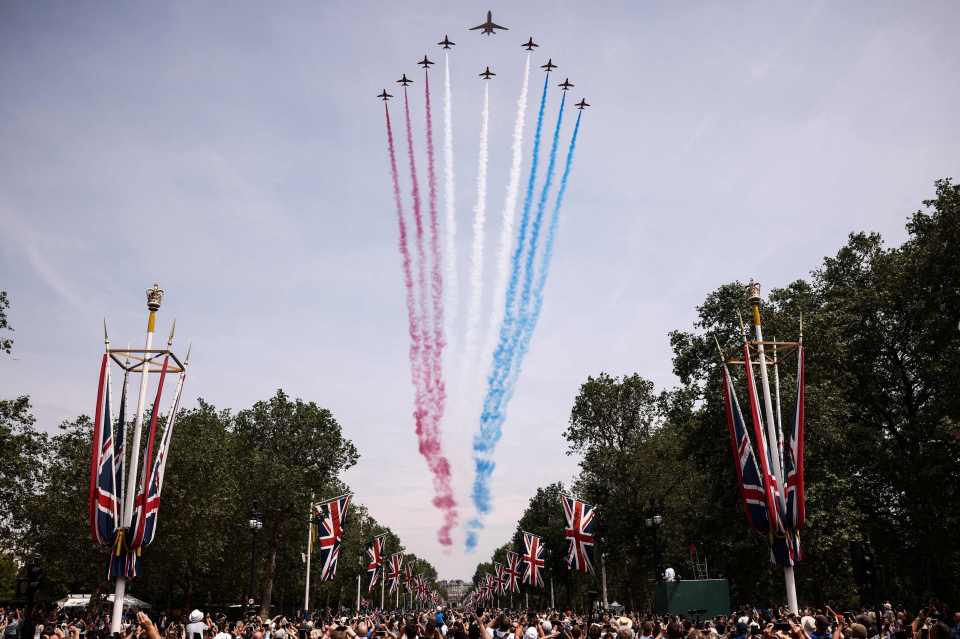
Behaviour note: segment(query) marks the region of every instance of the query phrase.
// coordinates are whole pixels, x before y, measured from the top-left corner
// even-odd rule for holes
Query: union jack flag
[[[784,520],[787,526],[795,531],[802,529],[805,523],[804,470],[804,415],[805,393],[804,349],[802,341],[798,344],[797,355],[797,398],[793,423],[787,438],[787,445],[784,456],[784,467],[786,504]]]
[[[375,536],[367,549],[367,553],[369,560],[367,566],[367,570],[370,575],[370,581],[368,587],[368,593],[372,592],[379,580],[382,571],[383,559],[383,550],[386,534]]]
[[[761,476],[763,480],[764,496],[772,532],[782,534],[784,529],[780,515],[782,502],[776,478],[771,470],[773,454],[777,454],[771,446],[776,446],[776,442],[768,442],[763,421],[761,415],[758,395],[754,379],[748,343],[744,342],[743,351],[745,376],[755,439],[759,455]]]
[[[314,505],[315,512],[318,519],[318,542],[322,567],[321,574],[321,581],[331,581],[336,575],[337,563],[352,494],[346,494]]]
[[[404,569],[403,581],[404,585],[409,593],[413,593],[415,584],[415,579],[413,573],[413,568],[409,563]]]
[[[561,494],[561,499],[567,523],[564,534],[569,543],[567,558],[568,567],[572,570],[594,574],[592,559],[595,540],[593,533],[594,515],[595,511],[593,506],[576,498]]]
[[[498,595],[503,594],[505,590],[504,583],[504,566],[498,562],[494,562],[494,569],[495,573],[494,582],[494,592]]]
[[[732,452],[736,461],[736,469],[740,494],[746,516],[751,527],[762,533],[769,533],[770,527],[765,491],[754,451],[746,427],[745,421],[738,402],[727,366],[724,364],[722,369],[723,379],[723,398]]]
[[[386,574],[389,581],[389,591],[391,594],[396,592],[402,577],[403,553],[394,553],[389,560],[389,572]]]
[[[504,572],[504,586],[506,590],[512,593],[519,593],[519,584],[520,568],[519,570],[520,554],[508,550],[506,559],[507,563]]]
[[[524,566],[522,582],[533,587],[544,588],[544,582],[540,570],[545,567],[544,550],[541,536],[523,531],[525,549],[525,553],[523,557]]]
[[[105,352],[102,359],[99,379],[97,404],[95,412],[93,442],[91,449],[90,480],[88,502],[89,519],[91,535],[94,542],[100,545],[109,545],[113,544],[119,523],[120,507],[120,496],[117,489],[113,437],[113,428],[111,410],[111,388],[108,356]]]

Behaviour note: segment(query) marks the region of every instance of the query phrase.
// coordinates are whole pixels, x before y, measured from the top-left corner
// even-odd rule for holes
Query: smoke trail
[[[521,267],[521,262],[534,191],[549,78],[546,73],[542,91],[534,136],[530,171],[523,206],[517,241],[511,261],[511,270],[504,301],[503,316],[500,327],[498,343],[494,353],[480,420],[480,429],[473,439],[475,475],[472,490],[472,498],[477,514],[468,524],[466,547],[468,551],[473,550],[477,542],[476,530],[482,527],[481,516],[490,511],[489,481],[496,463],[489,457],[501,434],[502,417],[499,411],[504,381],[513,358],[511,344],[515,321],[513,308]]]
[[[435,400],[436,385],[432,368],[434,346],[428,326],[427,295],[421,202],[416,169],[408,95],[404,87],[404,109],[414,215],[417,243],[417,278],[421,356],[419,381],[416,426],[420,453],[424,457],[433,476],[434,489],[436,493],[433,503],[444,514],[444,524],[438,532],[438,541],[443,545],[451,545],[450,531],[456,522],[455,502],[452,490],[449,463],[443,455],[441,441],[432,423],[431,408]]]
[[[497,266],[497,278],[492,300],[491,309],[481,357],[493,352],[496,336],[496,320],[504,313],[503,300],[506,291],[509,274],[510,253],[519,189],[522,159],[523,136],[527,103],[531,57],[529,53],[526,58],[520,95],[517,102],[517,110],[513,133],[512,158],[503,211]]]
[[[553,253],[556,237],[560,211],[566,192],[579,130],[582,111],[579,111],[567,153],[564,170],[561,177],[560,185],[553,208],[538,272],[537,282],[533,292],[533,307],[523,324],[519,344],[515,355],[516,359],[510,375],[511,380],[506,389],[503,400],[505,405],[512,396],[516,380],[519,375],[524,358],[529,349],[533,334],[539,319],[542,309],[545,288]]]
[[[430,288],[433,316],[433,342],[431,367],[434,385],[432,401],[431,430],[439,445],[440,437],[440,426],[445,412],[446,394],[443,376],[444,320],[443,282],[442,271],[442,255],[440,247],[437,202],[437,178],[436,174],[429,78],[429,70],[425,68],[425,107],[429,196],[430,224],[430,243],[431,265]],[[451,544],[450,533],[456,522],[455,513],[451,510],[455,506],[450,493],[449,506],[444,506],[445,514],[445,522],[439,533],[439,538]]]
[[[455,182],[453,144],[452,89],[451,85],[449,52],[445,52],[444,95],[443,117],[444,121],[444,184],[446,244],[445,248],[446,270],[446,291],[447,295],[446,310],[446,334],[452,339],[459,309],[459,282],[456,255],[456,235],[457,229],[455,211]]]
[[[484,81],[484,94],[481,121],[478,164],[476,202],[474,207],[473,238],[471,255],[470,292],[465,340],[464,368],[462,378],[476,365],[477,335],[483,286],[483,259],[485,235],[488,155],[489,108],[489,83]]]

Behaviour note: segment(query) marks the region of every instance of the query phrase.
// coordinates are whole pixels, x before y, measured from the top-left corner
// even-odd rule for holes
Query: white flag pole
[[[313,521],[314,517],[313,508],[313,501],[314,495],[311,494],[307,524],[308,524],[308,535],[307,540],[306,563],[305,588],[304,597],[303,612],[305,613],[309,611],[311,567],[311,561],[313,538]]]
[[[137,491],[137,480],[139,468],[139,457],[144,410],[149,378],[149,357],[156,326],[156,314],[162,304],[163,290],[155,283],[153,287],[147,291],[148,323],[143,358],[141,365],[141,381],[132,439],[129,446],[124,447],[131,451],[128,477],[126,482],[121,523],[123,529],[129,529],[132,524],[135,495]],[[116,576],[114,598],[111,620],[111,633],[120,633],[126,586],[126,576],[121,574]],[[124,534],[120,530],[117,534]]]
[[[778,507],[784,512],[783,497],[783,479],[782,468],[779,455],[775,449],[778,441],[776,423],[774,416],[762,334],[760,310],[760,284],[752,281],[749,288],[749,302],[751,303],[756,344],[758,353],[762,388],[766,418],[766,425],[768,446],[773,454],[768,455],[778,487]],[[792,566],[784,566],[784,575],[788,608],[794,614],[798,614],[798,606],[795,583],[794,570]],[[768,451],[759,451],[764,455]]]

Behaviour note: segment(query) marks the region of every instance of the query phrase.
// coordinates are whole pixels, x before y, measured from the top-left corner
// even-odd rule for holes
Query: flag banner
[[[114,455],[116,500],[117,506],[117,526],[122,526],[123,489],[126,473],[126,466],[125,462],[126,456],[125,445],[127,424],[126,407],[128,380],[129,373],[125,370],[123,380],[118,417],[114,433]]]
[[[723,399],[733,457],[737,474],[740,494],[746,516],[751,527],[764,534],[771,532],[764,487],[755,455],[727,366],[722,367],[723,381]]]
[[[519,592],[519,584],[520,570],[519,566],[520,560],[520,554],[508,550],[506,559],[507,563],[504,572],[504,589],[511,593],[515,593]]]
[[[408,593],[412,594],[414,590],[414,585],[415,585],[413,573],[413,567],[408,564],[404,569],[403,583]]]
[[[146,532],[146,520],[159,505],[158,501],[148,501],[147,496],[150,489],[150,476],[153,470],[154,456],[157,449],[156,439],[161,402],[163,388],[169,363],[169,355],[166,355],[163,361],[151,413],[146,449],[143,458],[143,466],[141,470],[141,477],[138,483],[138,491],[135,498],[133,518],[130,530],[131,537],[127,543],[131,553],[138,553],[142,547]]]
[[[533,587],[540,588],[544,588],[544,583],[541,571],[545,565],[543,542],[540,536],[524,531],[523,536],[525,548],[525,553],[522,559],[524,563],[522,582]]]
[[[783,527],[780,515],[780,500],[776,480],[771,471],[773,452],[767,439],[760,409],[759,400],[748,345],[745,341],[743,346],[744,366],[746,382],[754,433],[760,465],[762,484],[764,488],[764,496],[770,523],[770,531],[776,533],[783,533]]]
[[[370,577],[368,588],[368,593],[372,592],[376,585],[377,585],[382,574],[383,556],[383,550],[386,534],[375,536],[368,546],[366,551],[368,558],[367,571]]]
[[[399,587],[402,577],[403,555],[402,553],[394,553],[389,560],[389,572],[386,574],[389,581],[389,592],[392,594],[396,592]]]
[[[568,541],[567,564],[571,570],[587,573],[594,574],[594,570],[592,562],[595,541],[593,532],[595,511],[594,506],[573,497],[561,494],[561,499],[567,523],[564,534]]]
[[[112,545],[120,522],[120,496],[117,490],[111,405],[110,371],[108,357],[105,353],[101,362],[91,450],[90,477],[88,500],[89,522],[92,540],[99,545]]]
[[[496,595],[500,595],[504,593],[504,566],[498,562],[494,562],[495,577],[494,580],[494,591]]]
[[[786,447],[784,453],[784,468],[786,505],[784,518],[786,525],[794,531],[802,530],[805,522],[804,469],[804,414],[805,390],[804,349],[801,341],[797,349],[797,395],[794,418],[786,438]]]
[[[319,548],[321,564],[321,581],[331,581],[336,575],[337,561],[339,556],[344,528],[346,524],[349,507],[353,494],[346,494],[314,505],[316,515],[318,519],[318,529],[317,544]]]

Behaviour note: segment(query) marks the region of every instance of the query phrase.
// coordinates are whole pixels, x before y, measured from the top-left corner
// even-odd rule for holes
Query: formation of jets
[[[496,29],[505,30],[510,30],[506,27],[495,24],[492,20],[492,11],[487,11],[487,18],[485,22],[469,29],[470,30],[478,30],[482,29],[481,33],[487,35],[494,35]]]
[[[507,27],[494,23],[492,17],[492,11],[488,11],[485,22],[467,30],[481,30],[481,34],[492,35],[498,30],[509,30]],[[437,45],[446,50],[450,49],[456,44],[450,40],[447,34]],[[520,46],[530,52],[539,45],[534,42],[532,36]],[[425,54],[423,59],[416,63],[427,71],[434,64]],[[488,66],[478,76],[487,81],[496,75]],[[548,73],[559,67],[552,63],[552,58],[540,67]],[[567,77],[563,82],[557,85],[565,92],[574,87]],[[396,82],[405,88],[414,82],[404,75]],[[574,105],[580,110],[592,106],[584,99]],[[393,97],[384,89],[377,97],[385,101]]]

